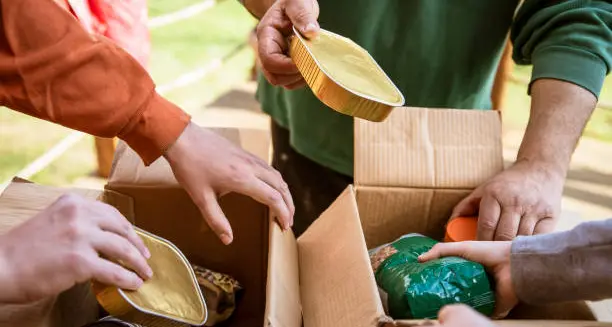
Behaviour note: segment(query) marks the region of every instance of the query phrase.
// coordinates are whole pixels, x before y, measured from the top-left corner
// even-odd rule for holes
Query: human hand
[[[76,195],[65,195],[31,219],[11,230],[0,238],[0,303],[21,303],[33,301],[58,294],[76,284],[94,279],[99,282],[125,289],[135,290],[142,285],[143,280],[152,277],[152,271],[146,260],[151,255],[142,240],[135,232],[132,226],[115,208],[99,202],[88,200]],[[131,271],[104,258],[120,262],[137,273]]]
[[[257,26],[258,51],[261,64],[261,71],[270,83],[277,86],[282,86],[288,89],[295,89],[305,85],[305,81],[292,60],[287,54],[289,46],[287,39],[292,33],[292,25],[304,36],[308,38],[315,37],[319,31],[319,26],[317,21],[319,13],[319,8],[317,0],[277,0],[268,10]]]
[[[460,216],[478,216],[478,240],[487,241],[495,240],[500,241],[511,240],[518,235],[530,235],[552,232],[559,214],[564,180],[564,175],[540,163],[524,161],[517,161],[514,165],[494,177],[477,188],[454,208],[451,219]]]
[[[496,284],[496,305],[493,317],[498,318],[504,318],[518,302],[512,281],[510,262],[511,245],[511,241],[499,242],[493,242],[471,241],[469,242],[443,243],[438,243],[429,251],[419,257],[419,262],[425,262],[444,257],[454,256],[459,257],[482,264],[494,277]]]
[[[496,325],[491,321],[473,309],[465,305],[448,305],[441,309],[438,315],[438,319],[441,326],[448,327],[462,327],[466,326],[475,327],[493,327]]]
[[[184,188],[198,207],[207,223],[225,245],[233,241],[232,229],[218,202],[219,197],[231,192],[235,192],[247,195],[264,204],[268,205],[283,229],[289,229],[293,224],[294,205],[287,185],[278,172],[261,159],[243,150],[226,139],[211,131],[190,123],[174,144],[166,151],[165,156],[170,164],[177,180]]]

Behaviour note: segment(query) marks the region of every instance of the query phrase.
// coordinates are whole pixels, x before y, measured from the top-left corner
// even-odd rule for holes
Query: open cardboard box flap
[[[503,169],[501,134],[501,121],[497,111],[411,108],[396,108],[384,122],[376,123],[363,120],[355,120],[355,181],[358,206],[367,244],[369,248],[392,240],[408,232],[415,232],[439,239],[443,237],[444,227],[455,205],[476,187]]]
[[[498,112],[494,111],[412,108],[396,108],[384,122],[376,123],[364,120],[355,120],[355,165],[354,172],[356,186],[417,188],[432,189],[472,189],[503,168],[501,136],[501,121]]]

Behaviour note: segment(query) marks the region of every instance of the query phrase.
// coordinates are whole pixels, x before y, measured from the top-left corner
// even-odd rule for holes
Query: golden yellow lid
[[[192,267],[178,248],[168,241],[140,229],[136,229],[137,234],[141,237],[151,254],[148,262],[153,272],[152,278],[144,282],[142,286],[136,291],[124,290],[104,285],[95,284],[94,289],[98,301],[109,314],[128,322],[145,325],[161,321],[199,326],[205,324],[207,317],[207,309],[203,296]]]
[[[346,114],[374,121],[382,121],[394,107],[402,106],[405,102],[403,95],[367,51],[349,39],[321,28],[318,37],[306,39],[294,28],[294,36],[291,41],[290,54],[296,65],[310,87],[318,98],[333,109]]]

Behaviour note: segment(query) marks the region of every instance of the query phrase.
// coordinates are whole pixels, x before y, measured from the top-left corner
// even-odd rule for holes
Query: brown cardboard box
[[[55,201],[62,194],[70,192],[77,193],[89,199],[98,199],[114,206],[135,224],[172,241],[185,253],[192,262],[222,272],[229,273],[240,281],[246,290],[232,321],[228,326],[262,326],[266,301],[266,278],[268,263],[269,220],[266,207],[245,196],[230,194],[221,199],[222,208],[232,224],[235,240],[231,246],[223,246],[201,217],[197,208],[175,180],[167,162],[159,160],[149,167],[145,168],[138,156],[121,142],[118,148],[109,183],[104,191],[50,187],[17,181],[9,185],[0,197],[0,234],[32,217]],[[28,304],[16,305],[0,305],[0,327],[78,327],[97,319],[99,313],[97,303],[88,285],[80,285],[60,295]],[[265,160],[269,159],[269,134],[263,131],[247,130],[217,129],[218,133],[251,151]]]
[[[498,112],[411,108],[404,110],[397,108],[384,123],[374,123],[362,120],[355,121],[355,186],[348,187],[308,230],[297,240],[304,322],[305,326],[374,326],[378,323],[384,326],[413,326],[417,322],[395,321],[385,316],[366,249],[392,241],[403,234],[419,233],[438,239],[442,238],[445,225],[454,206],[473,189],[503,169],[501,135],[501,124]],[[554,319],[593,320],[594,316],[583,302],[543,307],[518,306],[511,319]],[[563,325],[559,322],[527,321],[515,320],[500,323],[509,326]],[[577,326],[594,324],[589,322],[577,322]]]
[[[500,124],[496,113],[444,110],[436,111],[413,108],[409,110],[396,110],[385,124],[356,121],[356,187],[350,186],[321,217],[297,241],[291,232],[284,232],[268,218],[268,211],[264,206],[245,196],[230,194],[221,198],[221,205],[234,230],[235,242],[229,246],[223,246],[202,219],[197,208],[176,182],[166,162],[161,159],[146,169],[135,154],[123,144],[119,144],[110,180],[101,199],[118,206],[119,210],[138,226],[174,242],[193,263],[235,276],[245,286],[245,293],[232,319],[225,326],[301,327],[341,327],[412,326],[415,322],[395,322],[384,315],[367,254],[366,239],[370,246],[391,240],[404,233],[418,232],[441,237],[443,226],[453,205],[473,187],[501,169]],[[70,304],[95,305],[91,298],[73,291],[41,304],[30,305],[30,312],[37,315],[36,323],[25,319],[22,310],[19,322],[0,326],[77,326],[82,320],[93,319],[90,312],[71,309]],[[22,185],[12,184],[0,199],[0,218],[15,221],[26,219],[46,206],[64,190],[32,185],[26,191]],[[266,160],[269,156],[269,136],[264,132],[224,130],[223,134]],[[550,321],[507,321],[508,326],[537,326],[560,323]],[[569,326],[599,326],[591,322],[579,322]],[[0,317],[6,317],[5,309],[0,307]],[[78,190],[92,197],[101,195]]]

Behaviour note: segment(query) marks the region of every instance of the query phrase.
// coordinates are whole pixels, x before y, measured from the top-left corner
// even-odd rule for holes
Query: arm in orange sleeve
[[[62,9],[51,0],[0,0],[0,104],[21,112],[94,135],[102,137],[118,137],[126,141],[142,158],[145,163],[149,164],[162,155],[184,130],[190,119],[189,115],[156,93],[154,83],[141,65],[127,53],[109,41],[89,35],[69,13]]]

